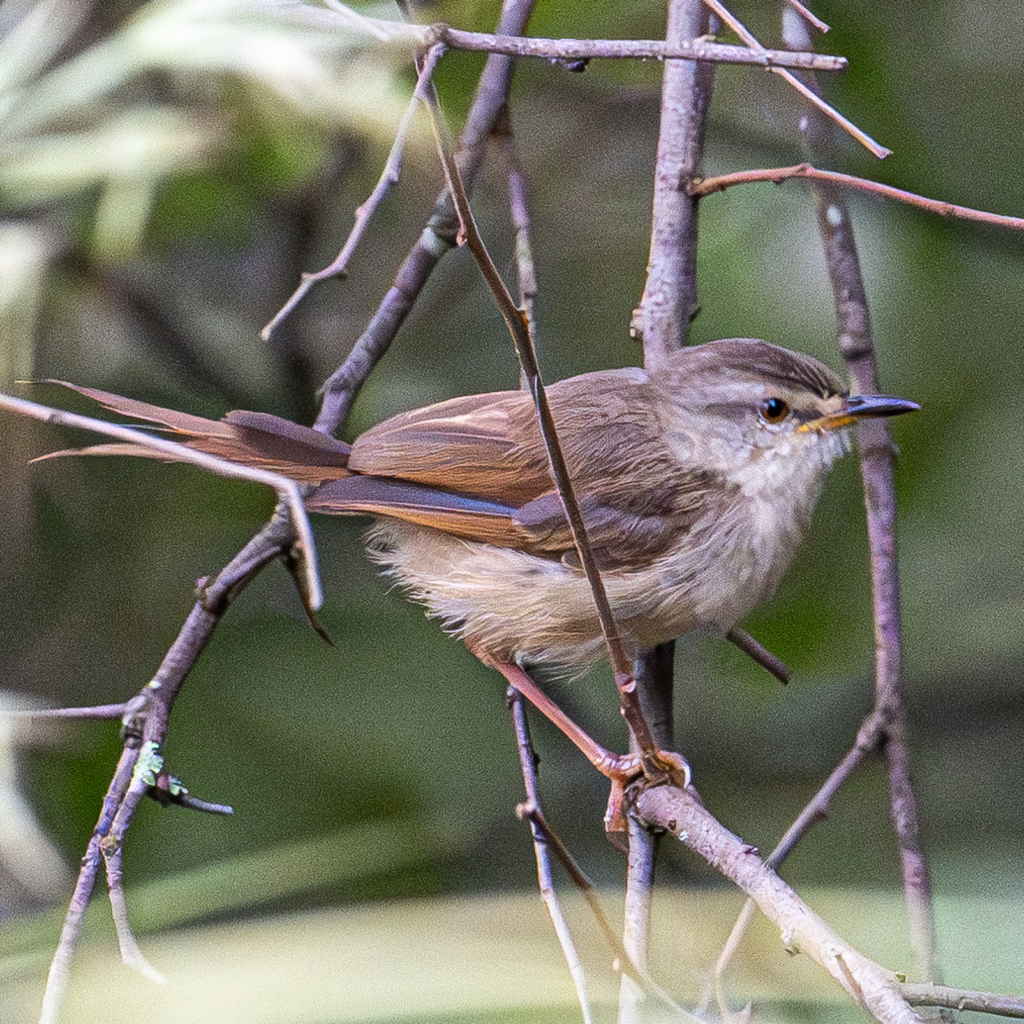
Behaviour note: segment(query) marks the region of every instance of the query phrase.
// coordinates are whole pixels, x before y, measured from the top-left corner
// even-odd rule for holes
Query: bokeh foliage
[[[235,406],[311,419],[316,388],[344,356],[416,234],[442,180],[423,119],[412,134],[399,190],[378,215],[346,281],[324,284],[267,346],[255,336],[299,278],[331,259],[379,171],[413,83],[407,54],[301,16],[301,9],[232,2],[73,3],[6,0],[0,7],[0,366],[5,389],[16,379],[60,377],[213,416]],[[308,876],[288,857],[271,892],[241,881],[246,896],[210,913],[531,886],[533,853],[511,810],[521,791],[499,683],[377,578],[361,558],[357,520],[318,520],[331,649],[309,631],[285,573],[268,570],[224,621],[177,706],[167,753],[173,769],[198,795],[236,805],[232,821],[144,808],[130,833],[129,883],[203,870],[225,858],[387,826],[405,836],[399,856],[388,831],[361,866],[336,856]],[[922,402],[924,412],[897,422],[906,660],[926,840],[941,891],[993,895],[1015,886],[1020,875],[1024,631],[1019,576],[1024,553],[1022,239],[858,197],[852,200],[887,389]],[[81,440],[5,417],[0,427],[0,669],[5,690],[57,705],[120,701],[146,681],[190,608],[194,581],[222,566],[271,510],[271,495],[182,467],[91,460],[27,465],[29,457]],[[749,842],[768,848],[850,741],[868,700],[873,642],[857,467],[848,459],[831,480],[807,548],[774,599],[747,625],[795,669],[787,691],[717,640],[687,640],[679,646],[679,737],[707,803]],[[539,61],[521,64],[511,116],[532,188],[542,363],[548,379],[638,359],[626,329],[645,271],[660,65],[595,61],[582,76]],[[851,70],[824,83],[830,100],[896,153],[882,165],[848,145],[835,166],[950,201],[1019,214],[1024,72],[1007,41],[1024,33],[1020,15],[996,3],[823,3],[815,11],[834,26],[819,48],[851,57]],[[693,339],[756,335],[836,361],[831,303],[807,190],[795,184],[738,189],[702,203],[700,310]],[[397,410],[456,394],[516,385],[514,353],[467,253],[448,257],[354,409],[352,433]],[[17,781],[68,864],[82,852],[119,745],[112,725],[78,725],[35,739],[17,758]],[[858,777],[786,871],[796,882],[889,887],[899,878],[881,770]],[[708,173],[799,161],[798,103],[781,82],[750,68],[719,70],[706,160]],[[622,861],[600,834],[601,787],[578,757],[538,725],[550,813],[596,878],[617,883]],[[588,11],[541,2],[532,29],[536,35],[658,37],[662,5],[615,0]],[[599,671],[559,692],[563,701],[613,746],[623,742],[610,677]],[[477,211],[500,266],[512,272],[500,162],[492,161],[477,190]],[[455,122],[466,108],[482,58],[452,52],[437,75],[444,107]],[[455,0],[431,6],[424,17],[482,30],[494,25],[495,4]],[[31,906],[40,896],[4,874],[0,911]],[[777,29],[760,8],[738,11],[769,45]],[[37,384],[18,393],[83,409],[70,396]],[[676,856],[667,877],[711,876]]]

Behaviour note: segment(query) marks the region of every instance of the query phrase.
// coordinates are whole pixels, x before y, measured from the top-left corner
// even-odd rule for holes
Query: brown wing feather
[[[368,430],[354,441],[348,466],[352,471],[377,476],[396,477],[470,495],[501,500],[511,504],[523,504],[552,486],[530,399],[525,393],[512,391],[466,396],[398,415]]]
[[[364,510],[430,525],[463,536],[572,562],[577,557],[561,501],[553,485],[531,398],[523,392],[501,392],[460,398],[399,415],[366,432],[354,443],[349,465],[354,472],[414,481],[438,492],[456,492],[467,500],[494,500],[510,506],[509,521],[487,522],[486,533],[475,534],[476,519],[462,511],[417,510],[382,503]],[[548,391],[556,424],[595,554],[603,568],[625,568],[666,552],[680,532],[689,528],[709,497],[723,485],[713,475],[688,472],[664,441],[663,428],[647,399],[648,378],[642,371],[631,369],[589,374],[552,385]]]
[[[376,476],[353,475],[323,485],[307,498],[306,505],[311,511],[330,513],[364,513],[382,515],[433,528],[464,538],[504,547],[525,548],[530,542],[530,535],[514,521],[514,509],[499,503],[461,495],[411,482]]]

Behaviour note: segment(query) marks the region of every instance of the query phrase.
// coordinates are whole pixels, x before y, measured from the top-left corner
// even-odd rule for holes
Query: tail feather
[[[54,380],[48,382],[67,387],[117,413],[160,425],[183,437],[182,445],[240,464],[269,470],[303,483],[320,483],[350,475],[347,466],[350,448],[344,443],[312,429],[271,414],[238,410],[230,412],[221,420],[213,420],[150,404],[100,390]],[[73,454],[145,456],[174,461],[167,456],[132,444],[101,444],[82,449],[57,452],[43,458]]]

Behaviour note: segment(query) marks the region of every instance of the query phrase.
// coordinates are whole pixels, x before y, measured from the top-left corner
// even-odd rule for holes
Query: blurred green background
[[[312,421],[316,389],[346,354],[420,229],[442,179],[424,118],[417,118],[399,188],[377,214],[344,282],[321,284],[267,346],[256,336],[306,271],[329,263],[378,175],[413,83],[407,54],[282,8],[246,3],[40,3],[0,2],[0,373],[4,390],[83,411],[88,405],[52,387],[12,382],[57,377],[212,416],[240,406]],[[454,933],[485,912],[470,897],[529,892],[536,880],[528,834],[512,813],[522,789],[500,681],[379,580],[361,555],[359,520],[317,519],[330,648],[309,629],[286,572],[271,566],[231,609],[175,707],[168,765],[197,796],[235,806],[229,821],[145,805],[129,833],[125,872],[142,931],[326,907],[347,910],[375,901],[432,897]],[[948,980],[968,987],[1004,986],[1023,965],[1019,935],[1010,927],[976,933],[1020,886],[1024,780],[1021,565],[1024,560],[1024,370],[1022,237],[851,195],[880,353],[883,389],[922,402],[923,412],[896,422],[908,692],[924,835],[935,878]],[[272,494],[186,467],[104,459],[27,464],[32,456],[89,440],[2,414],[0,429],[0,677],[4,700],[71,706],[122,701],[148,680],[190,609],[196,580],[219,570],[272,510]],[[787,690],[722,642],[684,639],[678,650],[678,738],[709,808],[749,843],[768,849],[849,745],[870,699],[872,632],[859,473],[852,458],[834,472],[805,550],[774,598],[746,625],[794,669]],[[536,60],[518,70],[511,117],[531,188],[542,364],[547,379],[639,360],[626,328],[643,286],[661,69],[657,63],[593,62],[584,75]],[[851,71],[824,82],[830,101],[895,153],[882,164],[849,143],[834,166],[941,199],[1015,215],[1024,211],[1019,165],[1024,127],[1024,13],[993,1],[822,3],[814,11],[834,26],[818,49],[850,57]],[[5,840],[0,867],[0,912],[8,919],[6,977],[29,1015],[65,899],[120,747],[113,724],[42,725],[4,725]],[[832,306],[806,187],[796,184],[739,188],[701,203],[700,310],[692,340],[756,335],[837,363]],[[518,372],[508,338],[468,253],[447,257],[354,409],[349,436],[395,411],[458,394],[516,386]],[[858,775],[784,870],[787,878],[843,905],[839,928],[900,934],[899,867],[880,762]],[[798,102],[781,81],[750,68],[719,69],[708,135],[707,173],[798,162]],[[623,858],[601,835],[604,788],[579,756],[538,723],[548,814],[598,883],[620,884]],[[661,3],[541,4],[530,27],[533,35],[658,38],[664,17]],[[625,743],[609,672],[559,688],[558,698],[611,747]],[[500,269],[513,274],[501,160],[489,161],[474,204]],[[454,126],[467,108],[482,57],[451,52],[437,74],[443,105]],[[495,4],[455,0],[428,8],[423,18],[488,31]],[[664,867],[665,884],[717,886],[708,869],[673,851]],[[100,985],[119,975],[102,904],[96,910]],[[769,46],[778,39],[775,8],[750,4],[736,10]],[[448,1019],[478,1011],[425,1000],[405,1017]],[[379,1019],[381,1006],[348,1016],[322,1007],[294,1020]],[[388,904],[379,927],[418,935]],[[541,908],[529,896],[524,919],[546,936]],[[541,960],[562,966],[550,938]],[[707,893],[718,922],[724,895]],[[763,957],[783,957],[769,934]],[[19,918],[51,905],[59,916]],[[359,9],[394,18],[388,5]],[[525,995],[527,1019],[543,1018]]]

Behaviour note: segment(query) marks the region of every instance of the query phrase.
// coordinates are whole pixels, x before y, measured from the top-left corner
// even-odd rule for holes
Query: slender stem
[[[917,807],[910,772],[910,755],[906,711],[901,679],[900,581],[896,555],[896,501],[894,477],[895,451],[886,422],[880,419],[860,424],[857,435],[869,537],[875,631],[875,709],[884,720],[892,813],[899,846],[910,929],[910,940],[918,973],[927,980],[941,982],[930,880],[920,834]],[[836,309],[837,341],[856,391],[864,395],[878,392],[876,348],[871,326],[868,301],[851,222],[843,193],[830,183],[815,181],[812,185],[821,237]],[[806,142],[812,154],[822,151],[828,143],[823,122],[811,115],[802,121]],[[795,15],[784,16],[784,37],[797,47],[809,43],[806,24]],[[808,74],[806,85],[817,93],[817,82]]]
[[[102,858],[100,846],[120,805],[123,794],[130,784],[140,752],[137,742],[128,741],[125,746],[103,802],[100,815],[82,861],[76,885],[70,901],[58,943],[52,958],[42,1001],[39,1024],[56,1024],[62,1007],[69,977],[71,961],[79,940],[86,909],[94,887]]]
[[[643,340],[645,365],[654,370],[662,357],[686,342],[691,321],[697,310],[697,200],[688,193],[688,184],[697,174],[703,151],[707,115],[713,86],[714,66],[685,63],[667,63],[664,70],[659,135],[654,177],[651,240],[646,282],[642,299],[633,319],[633,332]],[[669,45],[701,36],[708,31],[708,16],[700,0],[675,0],[670,4],[666,36]]]
[[[295,538],[294,543],[302,555],[302,578],[306,599],[311,607],[319,608],[322,603],[322,590],[316,566],[315,545],[300,486],[296,482],[278,474],[258,467],[242,465],[195,449],[166,438],[154,436],[137,429],[69,412],[0,393],[0,408],[48,423],[96,432],[165,456],[175,461],[188,462],[221,476],[260,483],[274,488],[290,510]]]
[[[397,130],[382,173],[370,195],[356,210],[353,226],[340,251],[331,263],[319,271],[302,275],[299,284],[286,302],[260,332],[261,340],[270,341],[275,330],[292,312],[311,289],[320,282],[345,275],[351,257],[360,242],[372,216],[400,177],[404,147],[413,116],[418,108],[424,82],[430,79],[443,52],[440,48],[434,48],[420,68],[416,87]]]
[[[901,990],[908,1003],[913,1006],[943,1007],[959,1011],[975,1011],[998,1015],[1015,1019],[1024,1019],[1024,997],[1016,996],[1005,996],[987,992],[968,990],[930,984],[914,984],[906,983],[901,986]]]
[[[646,760],[657,761],[658,750],[637,698],[633,668],[626,655],[603,580],[588,540],[586,527],[564,455],[542,378],[526,315],[515,303],[491,258],[477,226],[433,91],[429,87],[426,91],[439,151],[449,188],[462,225],[461,233],[489,287],[513,340],[525,382],[534,402],[538,424],[548,458],[549,470],[563,504],[567,522],[591,592],[620,697],[622,713]]]
[[[510,687],[507,695],[515,732],[526,796],[526,801],[517,808],[518,817],[529,822],[536,857],[539,893],[549,915],[576,991],[577,997],[585,1024],[592,1024],[592,1016],[583,967],[559,900],[552,876],[550,853],[552,836],[545,822],[540,800],[537,773],[538,759],[533,746],[522,694],[514,687]]]
[[[830,118],[846,132],[880,159],[890,155],[891,151],[879,144],[824,100],[817,89],[809,86],[798,77],[784,68],[769,66],[768,70],[776,74],[802,95],[824,115]],[[703,0],[739,37],[754,53],[763,53],[764,49],[759,42],[731,12],[718,0]],[[806,22],[801,18],[800,23],[807,38]]]
[[[705,196],[739,185],[760,182],[780,183],[793,178],[810,179],[899,201],[941,216],[967,220],[1015,230],[1024,230],[1024,218],[1002,215],[932,199],[895,187],[848,174],[819,169],[807,163],[784,167],[758,169],[736,172],[695,181],[688,190],[692,196]]]
[[[459,223],[449,191],[446,187],[439,193],[427,225],[405,258],[388,292],[346,359],[323,384],[321,408],[315,427],[328,434],[336,434],[344,421],[354,397],[391,344],[441,258],[456,246]],[[512,56],[491,52],[480,78],[475,97],[461,134],[456,158],[461,179],[471,192],[484,157],[489,139],[508,102],[515,62]],[[537,0],[505,0],[497,31],[499,35],[518,35],[525,31]],[[422,45],[429,45],[437,39],[421,26],[398,26],[418,34]]]
[[[423,46],[439,40],[452,49],[472,50],[554,60],[625,59],[648,59],[753,65],[766,68],[779,67],[809,69],[830,72],[847,70],[848,63],[845,58],[808,52],[800,53],[718,43],[710,39],[698,37],[684,37],[663,40],[567,39],[548,39],[532,37],[514,37],[464,31],[445,25],[434,25],[431,38],[424,37]]]

